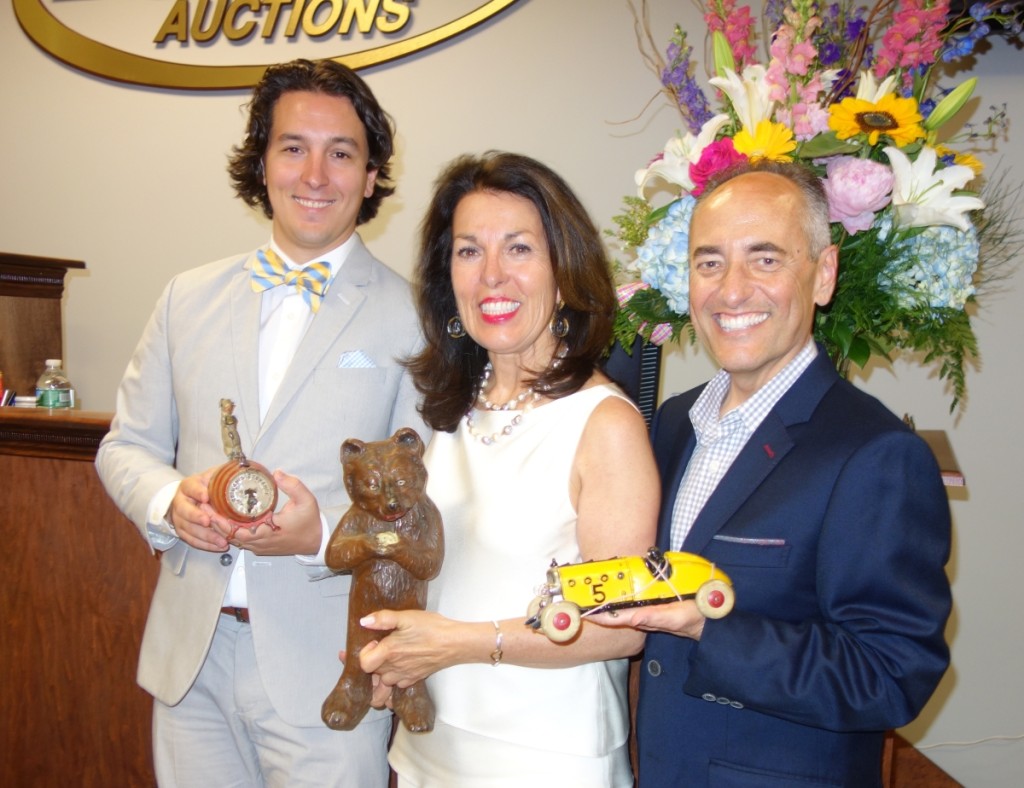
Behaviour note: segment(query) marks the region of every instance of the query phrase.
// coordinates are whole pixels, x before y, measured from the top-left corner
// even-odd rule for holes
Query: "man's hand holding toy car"
[[[707,618],[698,611],[696,604],[693,600],[683,600],[650,607],[644,607],[628,610],[597,613],[587,617],[589,621],[605,626],[614,627],[628,627],[647,632],[662,632],[699,641]]]
[[[728,576],[700,556],[681,552],[662,552],[653,546],[644,557],[630,557],[551,566],[546,581],[528,608],[526,625],[539,630],[554,642],[567,642],[579,632],[581,617],[605,626],[633,628],[644,631],[659,631],[699,640],[707,618],[722,618],[731,611],[735,601],[735,594]]]

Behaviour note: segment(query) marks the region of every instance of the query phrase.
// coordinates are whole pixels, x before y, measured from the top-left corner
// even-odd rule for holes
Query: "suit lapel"
[[[251,256],[230,283],[230,338],[238,396],[235,412],[244,452],[250,452],[259,430],[259,333],[261,298],[250,287]]]
[[[296,352],[268,410],[267,416],[260,429],[260,436],[286,411],[292,399],[310,379],[328,351],[333,347],[366,298],[364,288],[369,282],[372,269],[373,258],[357,236],[355,245],[335,277]]]
[[[699,553],[737,510],[754,492],[764,479],[792,448],[794,444],[786,426],[773,411],[764,420],[744,447],[701,511],[684,541],[684,549],[689,552]]]
[[[664,446],[667,453],[664,462],[658,463],[663,478],[662,501],[674,501],[687,465],[696,447],[696,437],[688,415],[688,410],[684,410],[683,414],[678,418],[663,438],[659,436],[658,443]],[[673,505],[662,505],[658,528],[658,544],[663,545],[665,549],[679,549],[670,543]]]
[[[807,422],[824,395],[838,378],[824,349],[819,344],[817,356],[761,423],[742,450],[701,511],[684,541],[683,549],[699,554],[726,524],[733,515],[753,494],[771,472],[797,444],[790,427]],[[672,497],[678,490],[678,480]]]

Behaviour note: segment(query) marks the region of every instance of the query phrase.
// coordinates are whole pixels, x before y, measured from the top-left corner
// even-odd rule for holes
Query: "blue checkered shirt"
[[[697,517],[732,464],[757,428],[779,400],[800,376],[817,355],[817,348],[812,339],[807,345],[781,370],[744,403],[720,417],[720,410],[730,385],[730,375],[723,369],[710,381],[689,411],[689,416],[695,432],[697,445],[687,465],[673,504],[670,549],[679,550]]]

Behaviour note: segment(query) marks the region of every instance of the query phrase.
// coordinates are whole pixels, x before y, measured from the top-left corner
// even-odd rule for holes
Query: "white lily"
[[[937,156],[935,148],[924,146],[913,163],[899,148],[887,147],[883,150],[888,157],[892,167],[894,178],[892,203],[896,211],[898,223],[905,227],[923,227],[946,224],[953,226],[966,233],[971,224],[965,214],[970,211],[983,209],[986,205],[979,197],[964,195],[953,195],[953,191],[964,188],[974,177],[974,172],[968,166],[954,165],[936,170]]]
[[[704,124],[697,136],[689,132],[683,136],[675,135],[668,140],[660,157],[654,160],[647,168],[636,171],[635,176],[639,196],[643,199],[649,181],[659,179],[680,187],[686,191],[691,191],[695,185],[689,174],[690,164],[698,162],[705,147],[714,141],[720,129],[730,121],[728,115],[721,114],[713,117]]]
[[[751,130],[756,129],[759,122],[763,120],[770,120],[775,102],[770,99],[771,86],[766,82],[766,68],[762,65],[751,65],[744,69],[741,76],[730,69],[725,69],[726,77],[715,77],[708,80],[711,84],[721,89],[727,96],[742,126]]]
[[[892,74],[879,83],[875,79],[872,73],[867,70],[861,70],[859,77],[856,98],[876,104],[885,96],[893,92],[898,75]]]

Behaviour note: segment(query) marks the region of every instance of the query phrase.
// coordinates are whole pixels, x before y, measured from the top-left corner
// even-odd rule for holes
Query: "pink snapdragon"
[[[691,194],[695,197],[700,196],[708,180],[718,172],[732,165],[746,160],[747,156],[737,151],[734,146],[732,138],[726,137],[709,144],[704,148],[698,161],[690,164],[689,171],[690,177],[694,184]]]
[[[769,99],[781,105],[785,104],[789,95],[789,81],[784,66],[780,60],[773,58],[766,69],[765,82],[770,88]]]
[[[808,140],[817,134],[829,131],[829,110],[820,103],[824,98],[820,95],[826,91],[821,72],[817,72],[802,85],[796,88],[797,100],[793,102],[787,118],[783,119],[780,112],[779,120],[789,125],[798,140]]]
[[[781,104],[789,103],[790,92],[793,88],[801,92],[801,100],[805,102],[815,101],[815,96],[808,96],[802,89],[805,83],[813,82],[820,87],[820,80],[814,72],[818,59],[818,51],[812,40],[813,33],[821,26],[821,19],[812,13],[814,6],[808,4],[793,8],[787,8],[784,14],[785,22],[778,27],[769,46],[770,59],[766,80],[772,89],[771,98]],[[808,74],[812,75],[810,80],[804,79]]]
[[[807,75],[809,69],[813,64],[817,56],[817,51],[811,42],[805,40],[794,44],[787,56],[783,60],[783,64],[789,73],[801,76]]]
[[[822,182],[828,197],[829,211],[829,221],[840,222],[850,235],[871,228],[876,213],[890,203],[894,180],[893,171],[883,164],[851,156],[842,156],[831,159],[827,165],[825,178]]]
[[[897,9],[893,12],[891,24],[883,35],[873,66],[874,75],[880,80],[900,67],[906,78],[908,72],[919,67],[932,65],[943,45],[941,33],[948,22],[949,0],[897,0]]]
[[[829,131],[829,111],[816,102],[797,102],[790,108],[777,109],[776,115],[778,120],[792,129],[797,141],[809,140],[818,134]]]
[[[749,5],[736,8],[736,0],[712,0],[708,4],[709,9],[703,16],[710,32],[720,31],[725,35],[736,63],[736,69],[739,73],[747,63],[753,60],[756,50],[752,42],[752,33],[754,21]]]

